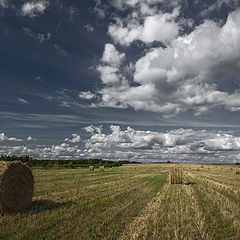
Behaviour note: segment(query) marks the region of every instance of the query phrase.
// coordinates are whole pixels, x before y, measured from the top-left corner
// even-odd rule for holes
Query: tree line
[[[68,168],[83,167],[95,166],[96,167],[102,166],[107,167],[116,167],[121,166],[124,164],[134,164],[139,163],[141,162],[131,161],[114,161],[98,159],[91,159],[65,160],[46,160],[34,159],[28,155],[18,156],[12,155],[14,156],[5,155],[0,156],[0,161],[20,161],[27,164],[28,166],[33,167],[64,167]]]

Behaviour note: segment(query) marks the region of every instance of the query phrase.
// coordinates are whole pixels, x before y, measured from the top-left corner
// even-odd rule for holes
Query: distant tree
[[[70,161],[67,166],[69,167],[67,168],[74,168],[75,167],[72,161]]]

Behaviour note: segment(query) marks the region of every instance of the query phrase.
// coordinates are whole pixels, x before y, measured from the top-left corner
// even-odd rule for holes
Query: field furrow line
[[[240,231],[239,227],[240,223],[240,218],[238,217],[240,213],[239,206],[240,205],[233,202],[235,201],[233,201],[227,197],[221,192],[222,188],[210,181],[202,178],[199,178],[195,176],[198,182],[198,190],[199,190],[203,193],[204,191],[204,199],[201,199],[202,202],[208,203],[208,205],[203,206],[213,213],[214,213],[218,216],[218,220],[216,219],[214,220],[214,216],[212,216],[212,219],[216,222],[215,224],[219,225],[218,233],[216,234],[222,234],[225,238],[225,236],[229,237],[232,235],[238,235],[240,240]],[[229,239],[233,239],[231,238],[226,238]]]
[[[206,240],[210,240],[212,239],[207,232],[204,226],[205,224],[205,219],[203,211],[199,208],[198,204],[193,192],[193,188],[189,186],[186,186],[185,189],[188,196],[189,201],[188,206],[188,210],[192,212],[192,216],[194,216],[194,218],[192,218],[192,230],[193,232],[196,228],[199,234],[197,238],[198,239]]]
[[[161,202],[167,193],[168,190],[170,186],[169,184],[165,184],[165,185],[161,190],[161,192],[158,192],[156,196],[151,200],[140,214],[130,225],[131,226],[127,227],[118,240],[128,240],[147,239],[146,235],[149,219],[153,219],[157,218],[159,208],[161,208]]]
[[[234,189],[237,191],[239,191],[238,188],[239,190],[240,184],[240,177],[238,181],[235,180],[237,179],[228,180],[225,178],[221,178],[218,176],[207,174],[202,174],[197,176],[200,176],[205,179],[207,179],[217,185],[227,187],[225,188]]]

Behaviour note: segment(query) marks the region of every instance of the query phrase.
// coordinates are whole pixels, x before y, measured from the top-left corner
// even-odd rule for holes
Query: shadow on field
[[[190,182],[186,182],[185,185],[195,185],[196,183],[197,182],[188,181]]]
[[[32,203],[29,208],[24,212],[28,212],[37,213],[47,210],[51,210],[59,208],[68,207],[72,205],[73,203],[72,201],[64,202],[56,202],[52,200],[48,199],[42,199],[40,200],[36,200],[32,201]]]

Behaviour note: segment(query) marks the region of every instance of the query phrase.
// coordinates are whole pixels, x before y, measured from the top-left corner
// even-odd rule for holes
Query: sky
[[[0,155],[29,155],[34,158],[43,159],[62,159],[101,158],[107,160],[126,160],[145,162],[167,162],[235,163],[240,161],[240,0],[171,0],[82,0],[0,0]]]

